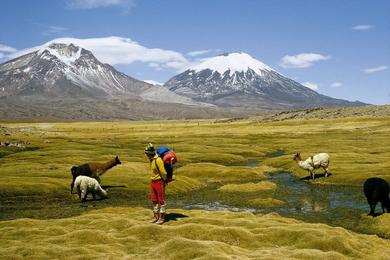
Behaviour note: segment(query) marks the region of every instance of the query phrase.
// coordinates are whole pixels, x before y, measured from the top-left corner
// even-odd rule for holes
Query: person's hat
[[[149,143],[145,148],[145,153],[148,154],[153,154],[155,153],[155,149],[152,143]]]

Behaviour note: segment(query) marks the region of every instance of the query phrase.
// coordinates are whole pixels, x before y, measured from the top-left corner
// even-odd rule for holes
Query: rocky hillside
[[[368,106],[351,107],[331,108],[318,108],[308,109],[289,111],[285,111],[274,114],[270,114],[252,118],[256,121],[266,122],[279,121],[291,120],[295,119],[299,120],[316,119],[330,119],[352,117],[390,117],[390,105],[375,106],[372,105]]]

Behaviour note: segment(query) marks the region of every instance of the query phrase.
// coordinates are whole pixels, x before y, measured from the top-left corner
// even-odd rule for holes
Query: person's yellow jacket
[[[151,180],[158,180],[162,178],[165,180],[167,179],[167,174],[165,169],[164,166],[163,160],[156,154],[150,162],[150,176]]]

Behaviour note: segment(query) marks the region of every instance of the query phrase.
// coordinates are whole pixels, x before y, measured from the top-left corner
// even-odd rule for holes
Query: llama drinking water
[[[315,177],[314,170],[321,167],[324,169],[325,173],[325,177],[328,177],[329,155],[326,153],[320,153],[316,155],[312,156],[311,156],[304,161],[301,158],[300,153],[298,153],[294,155],[293,160],[295,160],[301,168],[305,169],[305,170],[309,171],[310,175],[311,176],[313,180]]]
[[[363,187],[364,189],[364,193],[367,199],[368,203],[370,207],[370,211],[369,215],[375,216],[375,208],[377,203],[381,201],[382,210],[384,214],[385,210],[385,207],[389,213],[390,211],[390,200],[389,196],[390,188],[388,183],[383,179],[373,177],[375,178],[370,178],[366,180]]]
[[[101,182],[100,177],[102,175],[108,170],[115,166],[119,164],[121,164],[121,162],[118,157],[117,155],[115,158],[105,163],[98,163],[94,162],[88,163],[78,166],[72,166],[71,171],[73,178],[71,185],[71,194],[73,193],[73,189],[75,181],[75,179],[79,176],[87,176],[96,179],[99,183]]]
[[[79,198],[81,202],[85,202],[88,194],[91,193],[93,197],[94,201],[96,199],[96,195],[97,195],[101,198],[106,198],[107,196],[107,192],[103,189],[101,187],[96,179],[85,176],[78,176],[75,181],[74,183],[76,187],[78,194]]]

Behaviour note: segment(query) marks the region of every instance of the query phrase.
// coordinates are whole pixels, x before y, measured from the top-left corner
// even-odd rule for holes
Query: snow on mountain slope
[[[72,44],[68,46],[64,45],[52,44],[48,46],[45,46],[38,51],[37,55],[41,55],[43,54],[47,51],[49,55],[54,56],[63,62],[70,66],[73,66],[73,64],[76,60],[80,58],[82,48],[77,47]],[[44,58],[48,58],[50,61],[50,56],[48,57],[44,55],[40,57]]]
[[[245,53],[239,52],[241,53],[229,53],[210,58],[204,60],[199,64],[191,68],[193,70],[196,72],[199,72],[203,70],[208,69],[219,72],[222,76],[228,70],[230,78],[235,72],[245,72],[250,69],[257,73],[261,75],[265,71],[275,71],[267,65],[253,58],[249,55]]]

